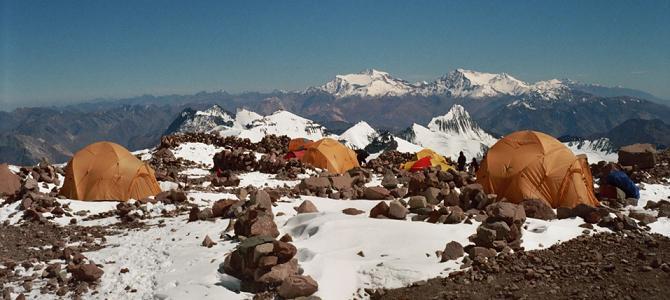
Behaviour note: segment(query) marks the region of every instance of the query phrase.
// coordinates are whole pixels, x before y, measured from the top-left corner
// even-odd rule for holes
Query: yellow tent
[[[301,159],[302,162],[311,164],[313,166],[319,168],[326,169],[331,172],[340,174],[359,166],[356,154],[354,151],[335,140],[330,138],[325,138],[318,141],[304,145],[305,152]]]
[[[518,203],[526,199],[540,199],[546,201],[552,208],[563,207],[571,208],[581,203],[596,207],[598,202],[594,195],[592,176],[585,156],[575,156],[571,150],[554,138],[543,133],[532,131],[519,131],[504,137],[491,147],[482,162],[477,174],[477,182],[483,185],[485,191],[503,197],[512,202]]]
[[[416,160],[407,162],[401,167],[406,170],[418,170],[427,167],[433,167],[440,166],[443,171],[453,168],[453,166],[449,165],[446,160],[445,157],[437,153],[430,149],[424,149],[416,153]]]
[[[161,191],[151,167],[134,156],[125,148],[117,144],[109,142],[98,142],[85,147],[74,155],[65,168],[66,174],[64,184],[59,193],[69,199],[88,200],[109,200],[126,201],[130,199],[140,199],[157,194]]]

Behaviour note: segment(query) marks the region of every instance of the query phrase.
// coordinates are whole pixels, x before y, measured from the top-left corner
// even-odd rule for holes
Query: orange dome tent
[[[593,179],[585,156],[575,156],[571,150],[554,138],[543,133],[532,131],[517,131],[503,138],[491,147],[483,160],[477,175],[477,182],[481,184],[486,192],[496,194],[500,197],[504,197],[511,202],[518,203],[525,199],[540,199],[546,201],[552,208],[565,207],[572,208],[581,203],[596,207],[598,203],[593,191]]]
[[[330,138],[325,138],[318,141],[305,145],[306,150],[301,160],[302,162],[310,164],[315,167],[325,169],[334,173],[343,173],[355,167],[359,167],[359,165],[356,154],[354,151],[335,140]]]
[[[126,201],[130,199],[140,199],[158,194],[161,190],[155,177],[153,169],[147,164],[139,160],[123,147],[117,144],[109,142],[99,142],[90,145],[77,152],[68,163],[65,169],[66,174],[63,186],[60,190],[60,194],[70,199],[87,200],[93,201],[98,200],[109,200]]]
[[[21,178],[17,175],[12,172],[7,164],[3,163],[4,164],[0,164],[0,195],[12,195],[19,191],[21,184]]]
[[[297,151],[304,150],[306,145],[313,142],[311,140],[304,138],[297,138],[289,141],[288,150],[289,152],[293,152]]]

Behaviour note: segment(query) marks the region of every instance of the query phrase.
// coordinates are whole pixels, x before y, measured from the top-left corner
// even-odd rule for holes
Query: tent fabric
[[[546,201],[552,208],[565,207],[572,208],[582,203],[591,206],[599,205],[593,190],[593,178],[585,156],[575,156],[571,150],[554,138],[546,134],[533,131],[517,131],[503,138],[491,147],[483,160],[477,175],[477,180],[484,188],[485,192],[495,194],[517,204],[526,199],[540,199]]]
[[[65,169],[66,174],[63,186],[60,190],[60,194],[70,199],[94,201],[114,200],[119,201],[126,201],[130,199],[140,199],[155,195],[162,191],[155,177],[153,169],[147,164],[139,160],[123,147],[117,144],[109,142],[99,142],[90,145],[77,152],[68,163]]]
[[[411,166],[409,170],[409,171],[414,172],[416,172],[425,168],[432,166],[430,157],[424,157],[414,162]]]
[[[306,145],[311,143],[314,141],[304,138],[297,138],[289,141],[288,150],[289,152],[293,152],[297,151],[304,150]]]
[[[304,163],[308,163],[317,168],[326,169],[331,172],[341,174],[351,169],[359,166],[356,154],[353,150],[333,139],[329,138],[325,138],[318,141],[305,145],[306,148],[301,160]]]
[[[440,166],[442,170],[446,171],[453,168],[446,160],[444,156],[440,155],[432,150],[430,149],[424,149],[416,153],[416,160],[405,163],[402,168],[409,171],[417,171],[427,167],[436,166]],[[431,163],[426,165],[426,158]]]
[[[295,158],[299,160],[302,158],[305,152],[305,150],[296,150],[298,151],[294,151],[287,153],[284,157],[284,159],[288,159]]]
[[[607,175],[606,180],[607,184],[612,185],[620,189],[626,193],[626,197],[639,199],[640,197],[639,189],[632,180],[628,177],[626,173],[622,171],[612,171]]]
[[[20,189],[21,185],[21,181],[20,177],[12,172],[7,164],[3,163],[4,164],[0,164],[0,195],[12,195],[16,193]]]

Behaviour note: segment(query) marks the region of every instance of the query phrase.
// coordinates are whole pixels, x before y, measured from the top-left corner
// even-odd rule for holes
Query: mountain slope
[[[345,144],[353,149],[363,149],[371,143],[379,134],[375,129],[371,127],[368,123],[364,121],[360,121],[340,135],[339,139],[345,143]]]
[[[316,140],[328,136],[327,130],[324,126],[320,125],[313,121],[299,116],[287,111],[277,111],[277,112],[252,122],[247,129],[242,130],[239,134],[239,138],[248,138],[253,142],[258,142],[266,135],[274,134],[275,135],[285,135],[291,138],[306,138]]]
[[[630,119],[613,128],[606,135],[617,148],[623,146],[636,143],[651,143],[663,148],[670,147],[670,125],[659,119],[650,120],[634,119]]]
[[[467,111],[461,105],[454,105],[447,114],[433,118],[427,128],[415,123],[403,133],[403,137],[410,142],[435,151],[443,155],[456,159],[461,151],[469,158],[476,157],[481,158],[490,145],[496,143],[496,139],[478,126],[472,119]]]

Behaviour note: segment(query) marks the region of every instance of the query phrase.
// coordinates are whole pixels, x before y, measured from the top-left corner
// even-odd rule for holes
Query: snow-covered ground
[[[362,289],[382,287],[391,288],[404,286],[416,281],[442,276],[459,269],[459,261],[440,263],[435,251],[443,249],[447,242],[454,241],[466,245],[479,224],[437,224],[410,221],[411,214],[404,220],[374,219],[368,217],[370,209],[380,201],[366,200],[336,200],[325,198],[303,196],[299,199],[282,198],[273,209],[275,214],[282,213],[275,218],[281,235],[287,233],[291,235],[298,250],[297,258],[305,273],[313,277],[320,285],[316,295],[324,299],[350,299],[360,295]],[[104,274],[96,294],[85,295],[90,299],[249,299],[253,295],[236,292],[240,281],[218,271],[226,255],[236,247],[237,243],[220,238],[230,221],[224,220],[187,222],[187,215],[170,218],[161,217],[161,210],[174,210],[175,206],[159,204],[147,206],[154,218],[147,221],[148,229],[133,230],[107,237],[106,248],[85,253],[87,257],[104,266]],[[577,227],[584,222],[580,218],[546,221],[528,218],[523,235],[523,246],[528,250],[544,248],[581,235],[584,228]],[[221,149],[198,143],[186,143],[175,151],[176,156],[204,164],[206,168],[186,170],[191,176],[200,176],[211,164],[211,156]],[[278,180],[273,175],[255,172],[240,175],[240,186],[273,187],[286,185],[293,186],[299,182]],[[117,202],[88,202],[64,199],[59,201],[76,211],[87,210],[89,215],[112,210],[116,207]],[[649,200],[667,199],[670,195],[670,186],[647,184],[641,192],[642,197],[637,206],[628,209],[642,209]],[[189,192],[187,196],[193,198],[192,203],[204,208],[221,199],[236,199],[231,193]],[[0,221],[20,222],[20,214],[14,214],[17,204],[0,207]],[[670,237],[670,219],[661,218],[650,226],[653,231]],[[294,208],[304,200],[311,200],[320,212],[297,215]],[[84,222],[82,217],[76,216],[79,225],[87,226],[112,224],[119,221],[116,217]],[[353,216],[342,213],[344,208],[355,208],[365,211],[360,215]],[[212,249],[201,246],[202,241],[207,235],[217,243]],[[52,295],[43,295],[36,289],[27,297],[38,299],[52,298]],[[70,217],[55,218],[56,223],[66,226]],[[382,179],[376,175],[368,186],[378,185]],[[175,186],[163,182],[163,190]],[[138,291],[130,293],[124,289],[128,286]],[[121,268],[129,268],[129,273],[121,274]],[[597,226],[595,231],[608,231]]]

